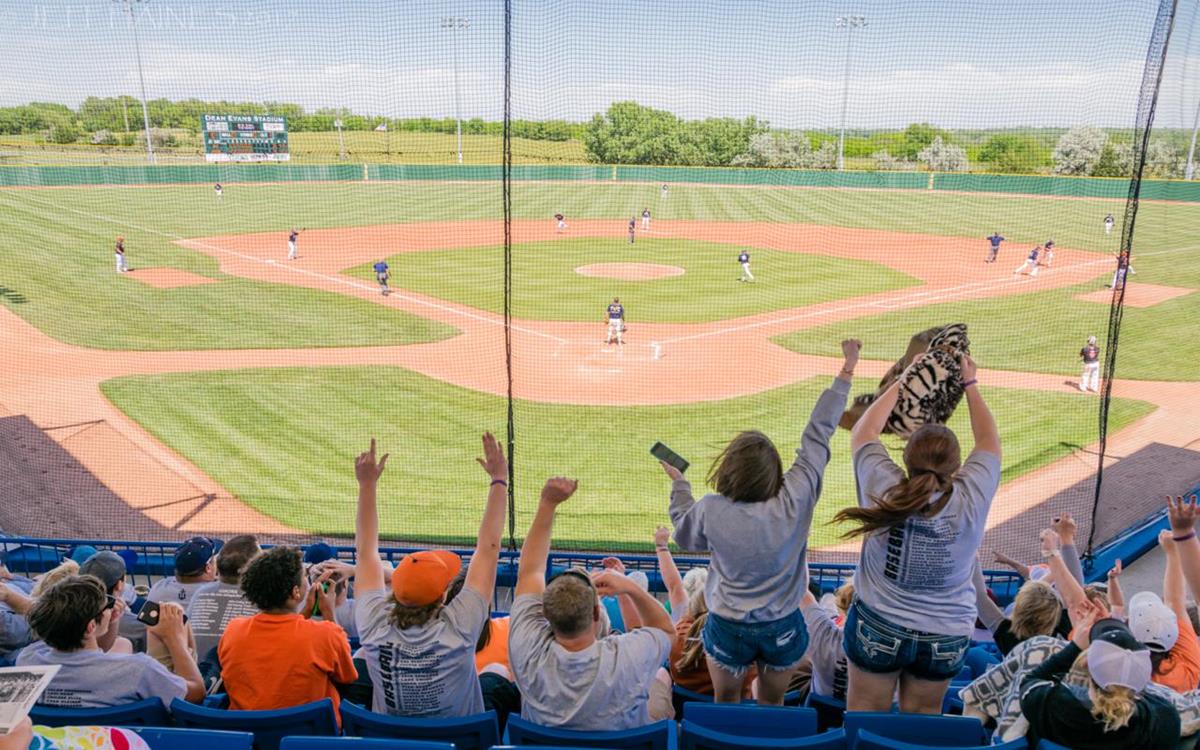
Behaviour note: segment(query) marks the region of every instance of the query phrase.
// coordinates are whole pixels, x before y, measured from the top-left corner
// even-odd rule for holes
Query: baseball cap
[[[184,575],[200,573],[220,548],[222,542],[207,537],[197,536],[187,540],[175,551],[174,566],[177,573]]]
[[[460,571],[462,564],[461,558],[453,552],[442,550],[424,550],[407,555],[402,559],[393,572],[391,577],[393,596],[401,605],[418,607],[428,605],[441,600],[449,584]]]
[[[303,560],[304,564],[317,564],[337,557],[337,552],[332,546],[322,541],[318,541],[308,546],[305,550]]]
[[[628,572],[626,576],[644,591],[649,591],[649,580],[646,573],[638,570]]]
[[[1133,596],[1128,603],[1129,629],[1135,638],[1153,652],[1169,652],[1178,641],[1179,631],[1178,619],[1175,613],[1163,603],[1154,592],[1144,591]]]
[[[106,590],[110,591],[121,581],[125,578],[126,570],[125,561],[116,553],[108,550],[98,552],[87,559],[80,567],[80,574],[94,576],[104,583]]]
[[[1106,689],[1113,686],[1123,686],[1140,693],[1150,681],[1152,672],[1150,651],[1136,639],[1123,622],[1114,618],[1106,618],[1095,623],[1090,633],[1090,643],[1087,653],[1088,670],[1091,677],[1100,687]]]
[[[88,559],[98,552],[96,548],[90,545],[80,545],[73,548],[69,553],[66,559],[72,560],[81,566]]]

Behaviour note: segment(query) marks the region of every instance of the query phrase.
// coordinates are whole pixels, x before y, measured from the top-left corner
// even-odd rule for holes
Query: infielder
[[[223,195],[223,188],[221,183],[217,182],[214,186],[215,195],[217,199],[221,199]]]
[[[306,228],[298,229],[294,228],[289,232],[288,243],[288,260],[294,260],[298,258],[297,243],[298,234],[306,230]]]
[[[129,270],[126,263],[126,259],[124,243],[124,236],[117,236],[114,249],[116,269],[116,273],[124,273]]]
[[[641,215],[641,227],[643,231],[649,231],[651,222],[651,213],[647,207],[645,207]]]
[[[746,250],[742,250],[738,256],[738,262],[741,266],[742,270],[742,274],[737,281],[742,282],[748,281],[751,282],[756,281],[750,269],[750,255]]]
[[[1035,278],[1038,274],[1038,259],[1041,249],[1039,245],[1029,252],[1030,253],[1024,263],[1013,272],[1014,275],[1023,273],[1029,268],[1029,275]]]
[[[605,343],[608,345],[614,344],[614,339],[617,345],[623,347],[623,336],[625,328],[625,315],[623,306],[620,303],[618,298],[614,298],[612,303],[607,306],[607,315],[608,331]]]
[[[1128,275],[1136,275],[1136,270],[1130,265],[1130,257],[1128,251],[1122,251],[1117,254],[1117,267],[1114,273],[1112,281],[1108,288],[1115,289],[1119,282],[1124,284]]]
[[[994,234],[986,239],[990,242],[990,251],[986,261],[987,263],[996,262],[1001,243],[1007,239],[996,232],[992,233]]]
[[[559,233],[563,232],[567,227],[565,220],[565,216],[561,213],[556,213],[554,216],[557,222],[557,227],[556,231]]]
[[[1052,265],[1054,257],[1054,250],[1055,244],[1053,240],[1049,238],[1044,245],[1043,259],[1045,267],[1050,268]]]
[[[380,286],[381,294],[387,296],[390,292],[388,281],[390,277],[390,270],[386,261],[382,260],[374,264],[373,268],[376,274],[376,279]]]
[[[1088,338],[1087,343],[1080,351],[1079,355],[1083,363],[1081,381],[1079,385],[1079,391],[1087,391],[1098,392],[1099,376],[1100,370],[1099,355],[1100,351],[1097,345],[1097,338],[1093,335]]]
[[[1106,215],[1103,221],[1106,235],[1111,235],[1115,222],[1114,215],[1110,213]]]
[[[636,221],[636,217],[631,217],[628,224],[628,242],[632,245],[635,241]]]

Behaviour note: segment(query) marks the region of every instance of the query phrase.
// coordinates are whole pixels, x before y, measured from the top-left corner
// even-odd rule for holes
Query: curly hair
[[[303,585],[303,571],[302,556],[298,548],[282,546],[273,548],[251,561],[242,574],[240,586],[247,600],[262,611],[277,610],[285,607],[295,588]]]
[[[27,614],[28,623],[38,637],[54,649],[62,651],[75,651],[82,647],[89,623],[101,620],[108,597],[103,582],[91,575],[68,575],[46,589],[33,605]]]

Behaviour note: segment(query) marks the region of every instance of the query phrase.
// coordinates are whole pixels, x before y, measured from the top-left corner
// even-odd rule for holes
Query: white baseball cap
[[[633,581],[643,591],[649,591],[649,582],[647,574],[645,572],[638,570],[634,570],[627,573],[626,576],[629,580]]]
[[[1139,641],[1147,646],[1151,651],[1163,653],[1170,651],[1177,642],[1179,635],[1179,627],[1177,615],[1153,592],[1143,591],[1133,596],[1128,603],[1128,623],[1130,631]]]

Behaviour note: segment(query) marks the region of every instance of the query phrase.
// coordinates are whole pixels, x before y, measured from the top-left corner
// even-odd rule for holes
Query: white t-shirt
[[[18,666],[48,665],[57,664],[62,666],[38,702],[43,705],[68,708],[100,708],[124,705],[148,698],[158,697],[166,707],[175,698],[186,698],[187,684],[182,678],[171,673],[156,660],[145,654],[112,654],[97,650],[84,649],[70,652],[57,651],[43,642],[39,642],[22,650],[17,661]]]
[[[212,648],[216,647],[229,622],[234,618],[252,616],[259,612],[258,608],[245,599],[239,585],[215,581],[202,585],[193,593],[187,606],[187,616],[195,638],[197,655],[202,661]]]
[[[814,603],[801,608],[809,636],[809,645],[806,653],[812,662],[811,689],[816,694],[845,701],[848,687],[848,673],[847,658],[843,644],[843,630],[835,622],[834,613],[826,609],[819,603]]]
[[[192,595],[202,587],[209,585],[213,581],[206,581],[187,583],[180,582],[173,576],[158,580],[150,589],[147,595],[147,601],[159,603],[166,602],[175,602],[186,610]]]
[[[568,651],[555,641],[549,624],[543,615],[542,595],[526,594],[516,597],[512,608],[509,641],[509,657],[513,675],[522,695],[522,717],[538,725],[588,731],[633,729],[651,723],[648,708],[649,693],[657,671],[669,656],[671,639],[665,632],[655,628],[640,628],[626,634],[604,637],[582,651]]]
[[[412,717],[460,717],[484,712],[482,694],[475,666],[475,646],[489,615],[487,602],[476,591],[464,587],[457,597],[432,620],[423,626],[399,630],[388,619],[395,602],[388,588],[366,592],[358,597],[354,615],[373,687],[373,712]]]

